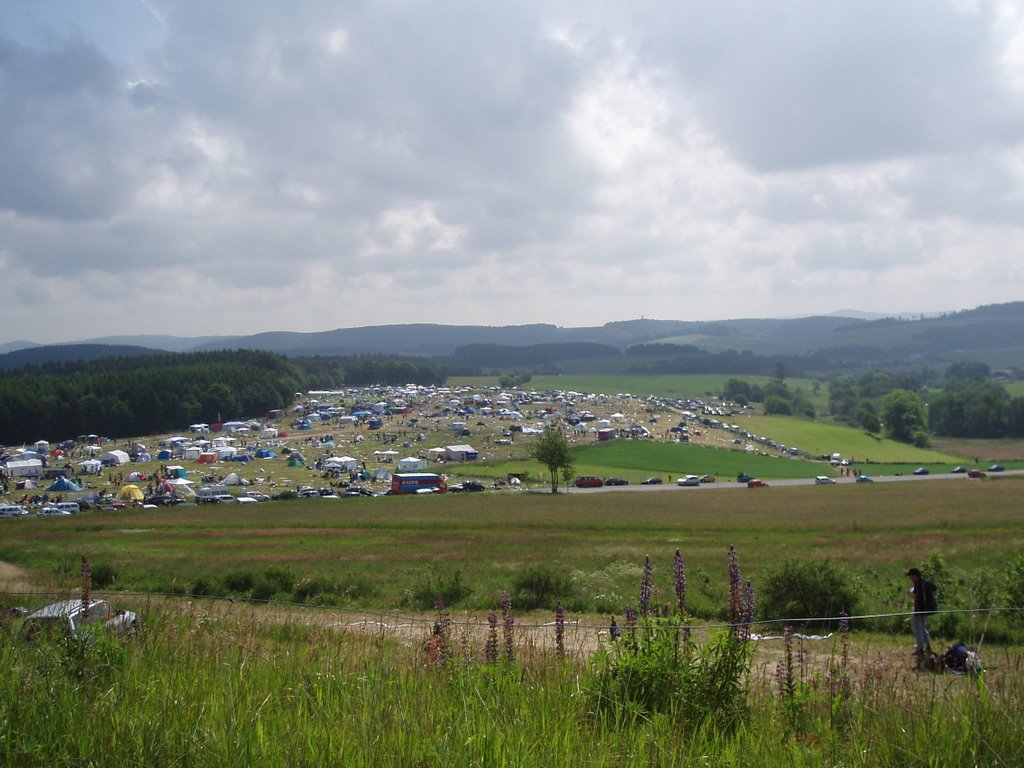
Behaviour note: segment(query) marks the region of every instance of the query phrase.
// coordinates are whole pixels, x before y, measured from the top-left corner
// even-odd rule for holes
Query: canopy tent
[[[165,474],[171,477],[182,478],[187,477],[187,471],[184,466],[176,465],[175,465],[165,467]]]
[[[63,476],[56,479],[48,488],[49,491],[72,492],[81,491],[81,487],[73,481]]]
[[[144,497],[142,490],[137,485],[129,484],[121,487],[117,494],[117,499],[123,502],[128,501],[134,502],[137,501],[142,501]]]
[[[77,465],[80,469],[80,474],[99,474],[102,468],[102,464],[99,460],[93,459],[89,459],[78,463]]]
[[[330,457],[324,461],[324,466],[337,468],[346,471],[355,471],[358,465],[358,461],[356,458],[347,456],[342,456],[340,457]]]
[[[375,481],[390,482],[392,478],[392,473],[388,470],[382,467],[377,467],[371,474],[371,479]]]

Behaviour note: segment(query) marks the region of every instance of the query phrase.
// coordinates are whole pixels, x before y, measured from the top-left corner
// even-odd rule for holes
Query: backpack
[[[922,579],[923,584],[925,607],[925,612],[930,614],[938,612],[938,605],[936,595],[936,587],[934,583]]]

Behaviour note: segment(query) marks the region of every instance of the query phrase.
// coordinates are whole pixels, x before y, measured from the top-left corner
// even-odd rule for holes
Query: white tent
[[[324,467],[333,467],[341,469],[345,471],[355,471],[358,466],[358,459],[348,456],[342,456],[340,457],[330,457],[324,461]]]
[[[422,458],[414,457],[401,458],[397,463],[397,468],[400,473],[423,471],[427,469],[427,460]]]
[[[99,460],[93,459],[88,459],[77,464],[82,474],[99,474],[102,468],[102,464]]]
[[[104,465],[117,466],[121,466],[129,463],[130,459],[129,455],[124,451],[115,449],[107,452],[100,456],[100,460]]]
[[[249,481],[242,479],[235,471],[227,475],[222,482],[223,485],[230,486],[240,486],[249,485]]]
[[[182,458],[185,460],[198,460],[200,453],[202,453],[202,448],[199,446],[190,446],[183,449]]]
[[[42,477],[43,473],[41,460],[37,459],[26,459],[24,460],[11,460],[6,463],[8,475],[12,477]]]
[[[218,455],[218,458],[222,460],[229,459],[237,455],[238,451],[235,447],[228,446],[217,447],[215,451]]]
[[[470,461],[478,459],[478,451],[468,444],[461,444],[446,446],[446,453],[449,459],[453,461]]]

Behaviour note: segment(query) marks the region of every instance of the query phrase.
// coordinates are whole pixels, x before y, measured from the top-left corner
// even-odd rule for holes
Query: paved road
[[[626,486],[607,486],[600,488],[581,488],[569,487],[568,491],[574,494],[610,492],[653,492],[675,490],[682,492],[691,492],[702,490],[747,488],[746,483],[719,480],[715,483],[703,483],[698,486],[677,486],[675,482],[658,485],[647,485],[633,484]],[[927,475],[895,475],[881,476],[871,475],[873,482],[907,482],[953,480],[981,482],[981,479],[969,478],[966,474],[936,473]],[[816,481],[812,478],[782,479],[774,479],[766,481],[770,487],[785,487],[814,485]],[[1024,470],[1008,470],[1000,473],[990,473],[991,477],[1024,475]],[[836,484],[854,484],[857,480],[852,477],[836,477]]]

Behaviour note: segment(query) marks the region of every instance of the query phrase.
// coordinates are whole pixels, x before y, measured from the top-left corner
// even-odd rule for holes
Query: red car
[[[767,482],[756,478],[748,480],[747,485],[748,488],[754,488],[769,487]]]
[[[602,487],[604,484],[601,478],[593,476],[580,476],[575,479],[575,486],[579,488],[587,488]]]
[[[972,469],[967,472],[967,476],[970,478],[983,478],[987,477],[986,473],[978,469]]]

